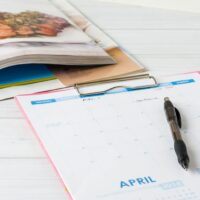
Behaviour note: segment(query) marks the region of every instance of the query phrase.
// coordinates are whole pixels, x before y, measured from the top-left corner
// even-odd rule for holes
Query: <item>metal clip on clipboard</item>
[[[148,74],[143,74],[141,75],[136,75],[110,79],[95,81],[86,82],[78,84],[75,84],[75,87],[80,96],[87,96],[96,95],[105,94],[113,90],[122,88],[129,89],[133,90],[150,88],[157,87],[158,85],[158,83],[155,77],[151,76]],[[132,86],[128,84],[129,85],[126,85],[128,81],[137,81],[142,82],[142,85],[138,85]],[[83,90],[84,88],[88,88],[89,87],[93,89],[93,91],[85,92]],[[101,84],[101,88],[103,85],[106,86],[107,83],[107,87],[106,87],[99,89],[98,88]],[[121,84],[122,82],[126,82],[126,84]],[[144,84],[145,81],[149,82],[146,84]],[[151,81],[153,83],[148,83]],[[95,87],[97,87],[96,89],[95,91]]]

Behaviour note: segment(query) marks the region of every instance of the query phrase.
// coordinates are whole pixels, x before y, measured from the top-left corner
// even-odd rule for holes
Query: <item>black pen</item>
[[[189,157],[188,155],[186,146],[181,136],[180,127],[181,129],[181,117],[179,111],[174,107],[172,103],[167,96],[164,99],[164,107],[167,119],[168,122],[171,129],[172,134],[174,141],[174,147],[178,160],[179,164],[185,169],[187,170],[189,166]]]

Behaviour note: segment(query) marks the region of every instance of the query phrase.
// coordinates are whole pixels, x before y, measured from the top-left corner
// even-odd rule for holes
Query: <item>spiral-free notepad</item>
[[[200,100],[200,75],[196,73],[161,78],[159,86],[149,89],[134,90],[126,89],[118,89],[103,95],[92,95],[85,97],[80,97],[77,93],[75,89],[70,89],[41,94],[18,96],[16,99],[20,107],[34,131],[36,135],[68,191],[68,197],[75,200],[156,200],[170,199],[177,200],[200,200],[200,194],[199,188],[200,182],[200,108],[199,104]],[[163,106],[166,95],[170,98],[181,113],[183,122],[182,135],[187,145],[191,162],[189,171],[184,171],[178,163],[173,147],[173,142],[170,130],[165,115]]]

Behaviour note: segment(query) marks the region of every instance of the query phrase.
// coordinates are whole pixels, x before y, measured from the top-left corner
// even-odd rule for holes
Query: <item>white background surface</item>
[[[198,0],[167,0],[169,1],[163,0],[100,0],[102,1],[117,2],[122,4],[135,5],[151,7],[161,8],[185,11],[194,12],[200,12],[200,4]]]
[[[141,62],[147,68],[157,74],[165,74],[188,71],[200,70],[200,14],[188,13],[174,11],[170,11],[153,8],[145,8],[137,6],[124,5],[112,3],[100,2],[97,0],[70,0],[75,5],[84,13],[109,34],[125,49]],[[64,191],[58,179],[35,138],[32,133],[28,125],[23,118],[13,100],[5,102],[0,102],[0,198],[3,200],[66,200]]]

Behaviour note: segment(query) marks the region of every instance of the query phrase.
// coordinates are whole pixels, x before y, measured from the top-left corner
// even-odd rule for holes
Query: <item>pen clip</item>
[[[177,118],[177,122],[180,129],[182,127],[181,116],[179,110],[175,107],[176,116]]]

